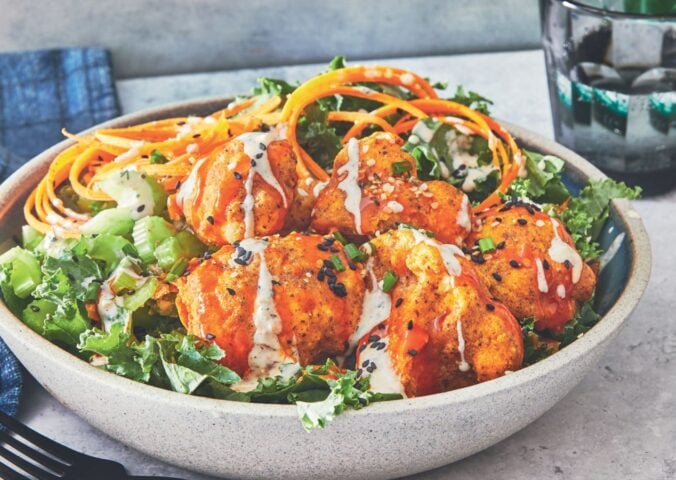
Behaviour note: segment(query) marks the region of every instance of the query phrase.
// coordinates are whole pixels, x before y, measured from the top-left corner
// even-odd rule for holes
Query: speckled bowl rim
[[[421,410],[468,402],[481,397],[520,387],[532,380],[565,367],[595,348],[618,330],[636,306],[647,286],[650,277],[651,257],[649,238],[639,215],[627,200],[614,200],[611,207],[626,232],[632,259],[624,289],[614,304],[598,323],[582,337],[555,354],[533,365],[494,380],[448,392],[413,398],[373,404],[365,409],[347,412],[346,415],[392,414],[404,411]],[[121,393],[169,406],[186,407],[225,414],[261,417],[297,417],[296,408],[292,405],[255,404],[186,395],[137,382],[94,367],[52,343],[30,329],[16,317],[0,301],[0,324],[3,330],[33,351],[40,350],[63,368],[70,370],[89,382],[113,386]],[[26,183],[37,184],[51,159],[62,150],[73,144],[73,140],[64,140],[29,161],[0,186],[0,221],[4,220],[11,210],[17,210],[16,203],[27,195]],[[187,112],[215,111],[229,102],[232,97],[212,97],[174,103],[122,116],[94,127],[86,132],[97,129],[125,126],[157,119],[185,116]],[[561,157],[566,161],[567,171],[574,178],[606,179],[602,172],[578,155],[553,141],[520,127],[502,122],[521,144]]]

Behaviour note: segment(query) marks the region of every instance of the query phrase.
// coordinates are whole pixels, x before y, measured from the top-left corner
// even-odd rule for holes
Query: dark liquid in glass
[[[659,193],[676,186],[676,22],[655,22],[649,19],[624,19],[590,16],[584,11],[567,9],[557,0],[549,0],[545,5],[543,34],[556,139],[588,159],[612,177],[643,188],[646,194]]]

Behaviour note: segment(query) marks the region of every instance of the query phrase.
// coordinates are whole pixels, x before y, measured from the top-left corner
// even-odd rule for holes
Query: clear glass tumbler
[[[649,195],[676,187],[676,0],[541,0],[542,32],[555,134],[557,141],[576,151],[613,177],[634,185],[641,185]]]

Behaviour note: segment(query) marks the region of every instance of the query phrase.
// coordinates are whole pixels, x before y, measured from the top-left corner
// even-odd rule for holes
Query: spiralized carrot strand
[[[77,195],[90,200],[101,201],[108,201],[112,199],[102,191],[93,189],[83,184],[80,180],[83,171],[90,166],[92,159],[96,157],[98,149],[94,144],[80,154],[75,160],[70,170],[69,177],[70,184]]]
[[[383,119],[377,116],[359,112],[337,111],[333,111],[328,113],[328,121],[335,121],[352,122],[358,124],[373,124],[379,126],[384,131],[395,134],[394,130],[390,124],[389,124]],[[351,138],[346,135],[342,140],[344,144]]]
[[[238,102],[234,102],[229,105],[224,109],[213,113],[211,116],[215,118],[226,119],[230,118],[242,111],[250,107],[257,101],[258,97],[252,97]]]
[[[357,137],[361,134],[368,124],[369,123],[355,123],[348,131],[343,138],[344,143],[351,138]],[[393,114],[397,112],[398,107],[394,105],[385,105],[373,111],[369,114],[383,118]]]

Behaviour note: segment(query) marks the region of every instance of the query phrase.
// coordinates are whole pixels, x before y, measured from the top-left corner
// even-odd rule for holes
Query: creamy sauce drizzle
[[[405,390],[402,384],[399,376],[395,371],[388,352],[389,346],[389,340],[387,336],[383,336],[377,341],[385,344],[385,347],[380,349],[372,348],[371,344],[367,344],[366,348],[361,354],[359,358],[362,363],[368,361],[375,364],[376,368],[371,373],[363,369],[363,376],[370,378],[370,390],[374,392],[389,393],[396,393],[406,397]]]
[[[452,276],[459,276],[462,271],[461,265],[455,255],[463,256],[464,255],[461,249],[454,245],[448,244],[442,244],[437,241],[414,229],[410,229],[410,231],[414,236],[416,243],[424,243],[437,249],[441,256],[448,273]]]
[[[346,210],[351,213],[354,219],[355,229],[358,234],[362,234],[361,205],[362,193],[358,183],[359,165],[359,159],[360,159],[358,142],[355,138],[351,138],[348,143],[347,147],[348,161],[336,171],[340,175],[346,173],[345,178],[338,184],[338,188],[344,192],[346,196],[344,204]]]
[[[563,284],[559,284],[557,287],[556,292],[559,297],[560,298],[564,299],[566,296],[566,290],[564,285]]]
[[[259,256],[259,269],[256,298],[254,304],[253,322],[255,329],[253,337],[253,346],[248,357],[250,372],[247,378],[254,378],[279,373],[281,365],[295,362],[282,353],[278,336],[282,330],[281,319],[275,305],[272,278],[267,266],[264,252],[268,245],[268,241],[255,239],[247,239],[239,243],[240,247]],[[233,259],[237,256],[235,252]]]
[[[288,208],[288,201],[285,193],[280,183],[273,173],[268,159],[267,148],[270,143],[278,138],[278,133],[274,131],[269,132],[255,132],[245,133],[235,138],[243,144],[243,151],[253,162],[248,174],[244,185],[246,194],[241,206],[244,213],[245,239],[254,237],[254,209],[253,180],[257,173],[264,181],[275,189],[280,195],[283,201],[284,207]]]
[[[194,165],[189,175],[186,180],[181,186],[178,191],[176,195],[176,201],[178,205],[182,208],[186,199],[191,196],[194,190],[198,180],[199,176],[199,171],[206,159],[201,159]]]
[[[382,290],[382,285],[377,280],[372,268],[372,257],[367,264],[367,271],[370,277],[372,286],[371,290],[367,290],[364,297],[361,315],[358,324],[357,328],[350,337],[348,341],[348,349],[345,355],[350,355],[360,340],[380,323],[385,321],[389,318],[391,309],[391,299],[390,295]]]
[[[551,219],[554,235],[548,253],[552,260],[561,263],[570,262],[572,269],[572,281],[574,284],[578,282],[581,276],[583,265],[582,259],[576,250],[561,239],[558,230],[558,223],[556,219]]]
[[[469,204],[469,200],[467,195],[463,195],[459,211],[457,216],[456,223],[467,231],[471,231],[471,225]]]
[[[537,271],[537,276],[538,290],[542,293],[548,293],[549,289],[546,279],[543,266],[543,262],[539,258],[535,260]]]
[[[468,363],[465,358],[465,341],[463,336],[461,320],[459,318],[456,323],[456,327],[458,340],[458,351],[460,355],[461,359],[458,364],[458,368],[461,372],[465,372],[469,371],[470,367]]]
[[[625,237],[625,233],[621,233],[615,237],[606,251],[601,255],[599,259],[600,265],[600,271],[604,269],[612,260],[615,256],[619,250]]]

